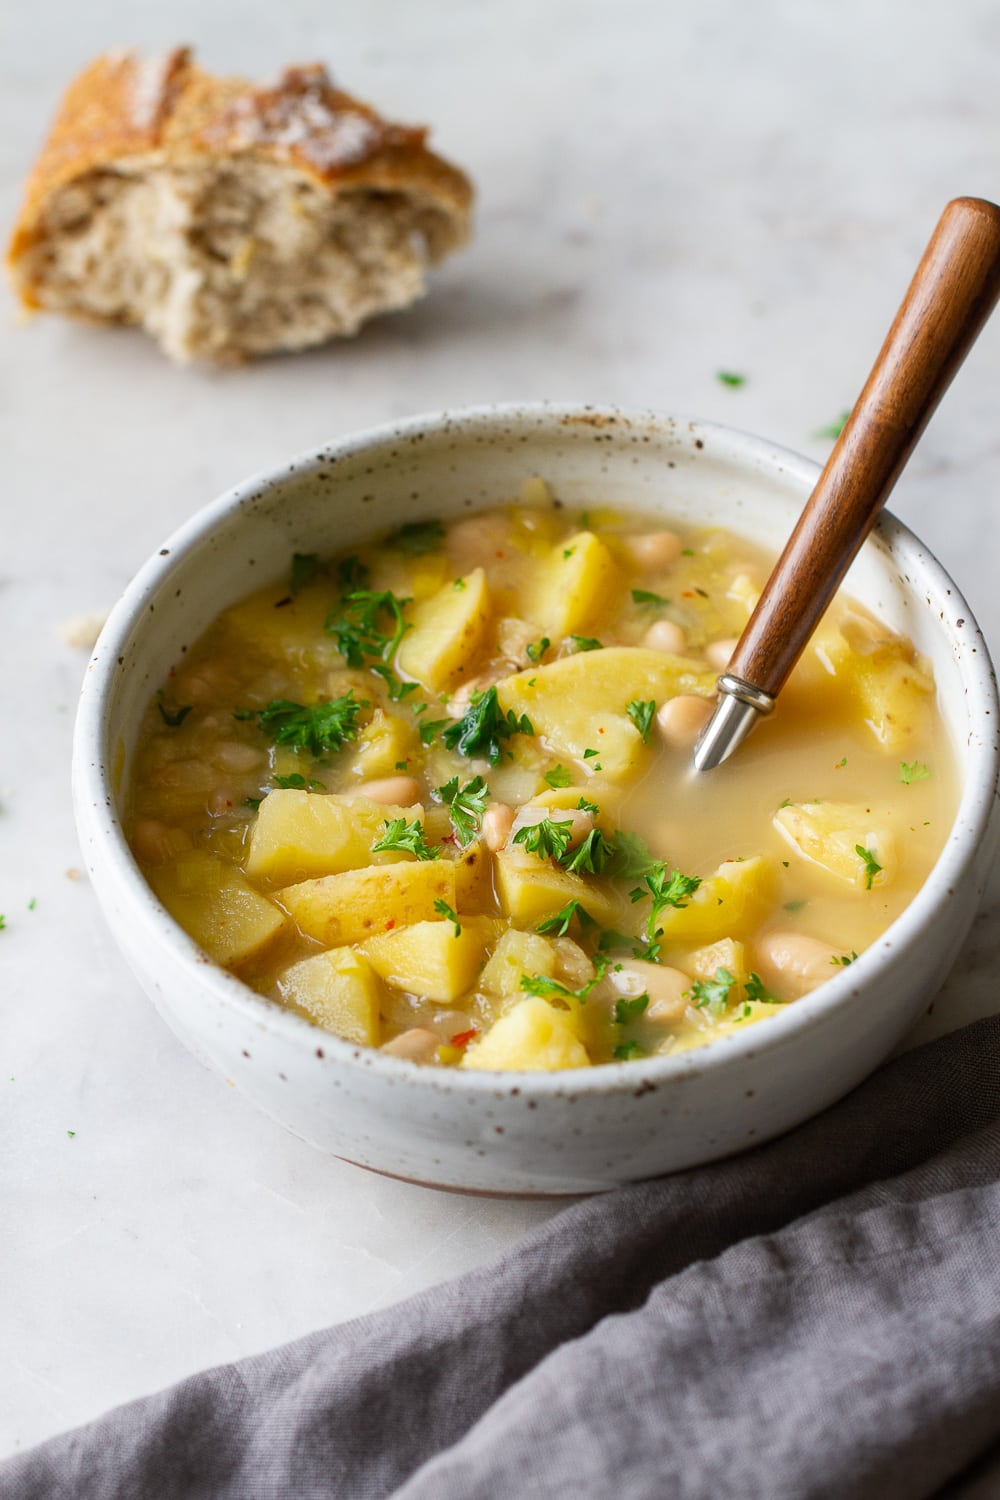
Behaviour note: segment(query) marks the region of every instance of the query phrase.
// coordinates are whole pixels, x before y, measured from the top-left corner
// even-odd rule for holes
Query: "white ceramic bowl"
[[[993,850],[998,762],[996,684],[982,637],[962,597],[934,558],[900,522],[886,516],[850,571],[847,588],[931,658],[960,768],[961,803],[942,855],[915,900],[878,943],[816,992],[749,1030],[694,1052],[561,1074],[496,1074],[427,1069],[342,1042],[264,1000],[207,959],[156,901],[125,844],[119,819],[140,717],[168,668],[223,607],[282,573],[293,550],[331,552],[409,518],[460,513],[514,498],[524,477],[538,472],[574,507],[606,502],[726,527],[778,550],[818,475],[814,463],[730,429],[651,414],[538,405],[479,409],[421,418],[347,438],[242,484],[194,517],[139,572],[107,622],[87,674],[75,732],[74,791],[79,832],[88,868],[111,929],[143,987],[180,1039],[272,1117],[319,1148],[376,1170],[431,1184],[504,1193],[577,1194],[695,1164],[765,1141],[823,1108],[864,1078],[909,1027],[952,965],[976,911]]]

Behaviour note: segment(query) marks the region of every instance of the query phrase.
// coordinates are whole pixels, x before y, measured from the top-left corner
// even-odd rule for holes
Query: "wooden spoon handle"
[[[983,200],[959,197],[947,205],[939,221],[860,396],[735,649],[728,672],[774,697],[781,689],[882,508],[919,437],[1000,296],[1000,207]]]

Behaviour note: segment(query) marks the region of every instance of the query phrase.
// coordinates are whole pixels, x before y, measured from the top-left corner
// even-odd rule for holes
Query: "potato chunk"
[[[435,902],[442,899],[455,908],[455,865],[446,861],[402,862],[364,868],[293,884],[278,891],[275,896],[303,932],[328,946],[362,942],[378,934],[436,917]]]
[[[480,566],[463,578],[447,584],[430,598],[415,607],[412,613],[412,628],[404,637],[396,656],[397,668],[406,676],[419,682],[431,692],[441,692],[450,686],[460,670],[467,667],[482,646],[490,614],[489,592],[484,571]]]
[[[491,933],[491,924],[481,919],[463,917],[457,937],[451,921],[423,921],[370,938],[363,950],[373,967],[390,985],[435,1001],[449,1003],[455,1001],[473,985],[482,966],[487,940]]]
[[[605,544],[591,532],[585,531],[572,536],[552,550],[542,567],[527,612],[540,630],[554,638],[583,632],[608,611],[621,582],[619,570]]]
[[[349,1042],[375,1046],[379,1039],[379,999],[378,982],[372,969],[364,956],[347,947],[339,947],[319,954],[290,966],[278,977],[278,989],[283,999],[305,1012],[310,1018],[325,1029]]]
[[[476,1042],[469,1046],[462,1058],[461,1066],[469,1069],[532,1071],[551,1071],[589,1066],[589,1056],[575,1032],[570,1013],[559,1009],[539,997],[526,997],[504,1015]]]
[[[587,880],[557,868],[546,860],[542,860],[517,848],[500,850],[495,857],[495,880],[501,911],[519,926],[533,927],[575,899],[600,926],[613,927],[622,919],[623,904],[603,882]]]
[[[535,730],[553,753],[573,759],[592,773],[599,765],[608,777],[625,776],[638,764],[643,748],[641,735],[626,713],[629,701],[653,699],[657,704],[680,693],[709,697],[715,693],[716,673],[704,670],[703,663],[642,648],[613,647],[581,653],[509,677],[497,685],[501,709],[527,714]],[[598,752],[588,757],[587,750]]]
[[[713,874],[704,879],[684,907],[663,909],[658,919],[664,945],[685,943],[714,944],[727,937],[736,938],[747,936],[763,917],[772,898],[774,885],[774,870],[771,861],[762,855],[743,860],[724,861]]]
[[[862,891],[884,887],[893,878],[897,862],[894,838],[885,815],[875,816],[862,805],[830,802],[790,804],[779,809],[773,819],[774,827],[798,855],[856,889]],[[880,868],[877,872],[859,849],[867,850]]]
[[[172,916],[209,955],[216,962],[224,966],[237,965],[262,951],[286,926],[285,916],[272,902],[253,889],[238,869],[202,851],[192,851],[148,871],[147,878],[157,896]]]
[[[423,820],[423,808],[418,804],[408,807],[380,804],[359,795],[320,794],[299,789],[275,789],[262,802],[253,828],[245,868],[249,878],[280,884],[391,861],[396,857],[392,852],[371,854],[371,846],[381,835],[387,820],[402,817],[408,821]]]
[[[552,943],[540,935],[509,928],[501,936],[480,977],[480,985],[483,990],[503,996],[513,996],[521,993],[520,981],[524,975],[554,978],[557,970],[557,953]]]
[[[681,961],[681,966],[697,979],[713,980],[719,968],[727,970],[741,986],[745,984],[748,974],[744,942],[728,938],[724,938],[707,946],[696,949]]]

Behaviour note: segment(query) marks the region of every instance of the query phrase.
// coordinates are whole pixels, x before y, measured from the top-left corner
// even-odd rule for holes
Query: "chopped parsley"
[[[32,897],[27,904],[27,911],[34,911],[37,906],[37,898]]]
[[[338,566],[337,575],[337,580],[342,596],[347,596],[366,588],[370,577],[370,570],[355,554],[342,560]]]
[[[6,928],[6,918],[4,914],[0,913],[0,931],[5,930]]]
[[[522,975],[520,981],[520,990],[529,994],[545,998],[552,997],[565,1000],[574,1000],[581,1004],[585,1004],[593,989],[603,979],[609,961],[605,955],[599,953],[594,956],[595,972],[594,977],[582,985],[580,989],[575,991],[570,989],[559,981],[539,975],[532,976]]]
[[[571,820],[554,820],[545,818],[536,823],[522,827],[513,837],[512,842],[523,846],[525,850],[540,859],[552,858],[558,861],[567,852],[572,836]]]
[[[627,1061],[646,1056],[646,1050],[638,1040],[630,1039],[615,1046],[612,1056],[614,1060]]]
[[[434,902],[434,909],[444,920],[449,921],[453,924],[453,936],[456,938],[460,936],[462,929],[456,913],[444,899],[440,898]]]
[[[564,548],[562,554],[563,560],[567,560],[571,558],[576,550],[574,546],[568,548]]]
[[[641,887],[631,890],[630,897],[634,903],[648,894],[653,899],[646,925],[646,946],[641,952],[642,957],[655,962],[659,958],[661,930],[658,925],[660,915],[667,907],[681,909],[687,905],[689,897],[696,892],[701,883],[700,877],[683,875],[677,868],[668,873],[664,862],[656,862],[642,874],[646,891]]]
[[[451,820],[459,844],[464,847],[473,841],[481,829],[483,817],[490,794],[489,787],[481,776],[476,776],[460,788],[457,775],[436,791],[443,803],[449,807]]]
[[[583,755],[584,760],[595,759],[599,753],[598,749],[590,748],[585,748]]]
[[[568,872],[580,874],[599,874],[604,868],[613,852],[613,846],[599,829],[594,828],[589,832],[570,857],[563,856],[559,861]]]
[[[371,845],[372,852],[394,851],[398,850],[412,853],[423,862],[440,858],[440,850],[427,845],[422,824],[417,819],[408,825],[403,817],[385,821],[385,831],[381,838]]]
[[[457,577],[453,583],[453,591],[459,592],[464,591],[467,587],[467,580],[463,577]]]
[[[839,438],[851,415],[851,409],[842,412],[838,418],[826,426],[815,431],[812,436],[817,439],[835,439]]]
[[[539,934],[561,936],[566,936],[575,915],[582,930],[597,925],[578,899],[571,899],[559,912],[539,923],[536,930]]]
[[[537,664],[541,659],[545,652],[551,646],[551,640],[547,637],[542,637],[539,641],[529,643],[526,647],[526,654],[528,658],[533,664]]]
[[[613,1021],[620,1026],[627,1025],[635,1021],[644,1013],[650,1002],[650,997],[647,991],[633,997],[621,997],[615,1001],[613,1009]]]
[[[656,704],[654,700],[632,700],[626,705],[626,713],[640,733],[643,743],[647,743],[656,709]]]
[[[445,528],[439,520],[431,520],[424,522],[406,523],[387,538],[387,544],[401,551],[408,556],[418,556],[439,551],[445,536]]]
[[[301,773],[296,772],[285,776],[274,774],[272,779],[276,787],[283,789],[312,789],[326,790],[324,783],[318,780],[312,779],[307,780]]]
[[[696,980],[691,987],[690,993],[696,1008],[708,1008],[710,1012],[716,1015],[721,1014],[727,1006],[732,989],[736,982],[735,976],[726,968],[720,967],[715,970],[714,978],[709,980]]]
[[[847,967],[857,960],[859,954],[853,949],[850,954],[835,955],[831,957],[831,964],[837,966]]]
[[[802,909],[808,904],[808,900],[804,899],[796,899],[785,903],[783,909],[791,913],[797,912]]]
[[[864,864],[865,887],[868,891],[872,889],[874,879],[883,868],[878,862],[874,851],[858,844],[855,847],[855,852]]]
[[[716,372],[716,380],[725,386],[732,388],[738,388],[746,384],[747,377],[745,375],[725,370],[720,370]]]
[[[606,872],[616,878],[624,880],[631,880],[640,878],[657,863],[642,838],[636,833],[626,830],[619,830],[614,837],[613,846],[613,853]]]
[[[283,699],[271,700],[256,716],[261,729],[277,744],[285,744],[308,750],[315,759],[329,751],[337,750],[356,737],[358,716],[361,708],[369,706],[363,701],[354,700],[353,691],[337,699],[306,705]]]
[[[258,811],[264,799],[263,797],[253,797],[249,796],[245,798],[244,805],[254,811]]]
[[[601,812],[598,804],[589,800],[585,797],[581,795],[577,803],[577,810],[585,811],[597,815]]]
[[[755,972],[750,972],[744,986],[747,1001],[768,1004],[779,1004],[783,1003],[767,991],[759,975]]]
[[[386,684],[390,701],[399,703],[420,686],[415,682],[402,682],[384,663],[372,664],[371,670],[380,677]]]
[[[403,609],[410,599],[400,599],[390,591],[375,591],[357,589],[342,597],[340,612],[332,609],[324,623],[324,630],[334,637],[338,649],[350,668],[364,667],[366,657],[386,661],[391,659],[408,627],[403,617]]]
[[[184,721],[188,714],[192,711],[193,705],[187,705],[180,707],[173,711],[168,710],[162,702],[158,702],[157,706],[164,724],[170,727],[179,727]]]
[[[423,721],[419,727],[419,735],[423,746],[429,746],[438,734],[442,730],[451,722],[445,718],[441,720]]]
[[[909,785],[915,782],[929,778],[930,772],[926,764],[916,761],[911,762],[900,762],[900,771],[899,780],[903,783]]]
[[[641,606],[650,606],[661,607],[669,605],[671,600],[652,591],[634,587],[631,591],[631,596],[634,603]]]
[[[603,649],[603,644],[599,639],[575,634],[566,637],[572,646],[572,654],[576,654]]]
[[[493,767],[500,761],[502,752],[501,741],[519,733],[533,736],[534,730],[529,719],[523,713],[519,718],[512,709],[504,713],[499,706],[496,687],[492,686],[484,693],[473,696],[470,706],[463,717],[442,732],[442,741],[448,749],[456,750],[466,757],[484,756]]]
[[[295,552],[292,557],[290,580],[290,591],[293,596],[297,595],[303,588],[315,578],[320,568],[319,554],[313,553],[304,554]]]
[[[543,780],[552,788],[561,788],[572,784],[573,777],[571,772],[561,764],[559,764],[544,774]]]

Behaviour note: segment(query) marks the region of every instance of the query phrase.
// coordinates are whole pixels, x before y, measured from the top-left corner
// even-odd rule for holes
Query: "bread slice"
[[[374,110],[336,88],[321,65],[288,68],[271,86],[213,77],[197,69],[187,48],[152,60],[121,50],[101,57],[72,82],[31,176],[7,257],[13,282],[24,304],[100,322],[142,325],[173,359],[234,362],[269,352],[302,348],[354,333],[373,314],[405,306],[424,293],[426,267],[466,241],[473,189],[464,174],[425,147],[426,131],[385,123]]]

